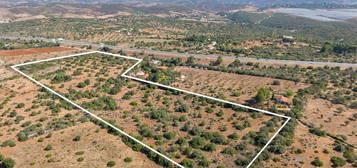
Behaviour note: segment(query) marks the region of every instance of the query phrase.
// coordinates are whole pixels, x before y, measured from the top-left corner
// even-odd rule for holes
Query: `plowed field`
[[[22,55],[35,54],[39,53],[56,52],[69,50],[73,50],[71,48],[57,47],[52,47],[50,48],[37,48],[25,49],[7,50],[0,50],[0,56],[13,56]]]

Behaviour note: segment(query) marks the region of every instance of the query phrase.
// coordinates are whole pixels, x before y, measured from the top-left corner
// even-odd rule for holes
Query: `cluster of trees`
[[[343,166],[348,163],[352,164],[352,165],[356,166],[357,162],[356,164],[357,159],[357,155],[354,148],[351,146],[349,146],[337,140],[333,145],[334,145],[334,148],[333,148],[335,151],[343,154],[343,156],[345,159],[337,157],[333,157],[332,156],[331,161],[335,167],[339,167]]]
[[[202,150],[211,152],[216,150],[216,144],[226,144],[226,138],[218,133],[205,132],[197,127],[184,129],[191,135],[195,136],[195,138],[186,141],[186,143],[197,151]],[[285,152],[285,147],[288,146],[293,134],[294,125],[289,123],[282,131],[282,134],[277,137],[278,141],[274,143],[268,150],[273,153],[280,154]],[[97,110],[114,110],[118,108],[116,105],[114,100],[110,97],[105,98],[101,97],[85,104],[89,107],[85,107]],[[250,137],[255,145],[260,146],[266,144],[268,137],[268,133],[272,130],[274,125],[276,125],[275,121],[273,121],[268,123],[266,128],[262,129],[258,132],[249,134]],[[179,121],[170,115],[170,111],[166,109],[152,109],[147,117],[163,122],[172,121]],[[299,91],[296,99],[294,98],[294,108],[289,115],[296,117],[298,112],[301,110],[300,108],[303,103],[302,95],[312,92],[316,92],[314,87]],[[234,68],[239,68],[247,66],[247,69],[260,69],[259,65],[240,64],[239,60],[227,67],[221,66],[217,68],[215,64],[207,67],[211,67],[224,70],[226,67],[228,71]],[[175,111],[185,113],[191,110],[189,106],[181,102],[176,103]],[[100,91],[104,91],[111,94],[113,88],[119,88],[122,86],[114,87],[110,87],[116,85],[118,81],[114,81],[107,85],[102,85]],[[263,89],[258,92],[257,100],[264,101],[271,95],[267,89]],[[147,127],[142,127],[140,131],[141,135],[145,137],[151,137],[156,138],[157,136]],[[173,59],[168,61],[164,61],[163,64],[169,66],[179,64],[186,65],[188,61],[184,63],[179,59]],[[168,140],[173,140],[177,137],[175,133],[171,132],[166,132],[161,136]],[[221,152],[228,154],[234,154],[238,148],[229,149],[228,148]],[[236,165],[243,165],[247,163],[246,159],[242,158],[236,160]],[[202,157],[198,164],[203,165],[207,165],[210,163]],[[324,84],[313,82],[313,86],[322,89]],[[153,156],[149,156],[153,159],[162,164],[168,164]],[[135,92],[128,92],[125,96],[128,100]],[[142,148],[134,144],[131,146],[136,150],[142,151]],[[184,160],[184,164],[191,165],[191,160]],[[185,140],[181,139],[177,143],[185,144]],[[190,65],[195,66],[199,64],[193,64],[195,59],[192,59]],[[117,134],[116,130],[111,130],[109,131]],[[188,156],[196,157],[192,153]],[[298,70],[303,71],[303,70],[296,68],[292,70]],[[218,58],[216,62],[222,62]],[[232,135],[232,139],[237,136]],[[281,69],[286,69],[286,67],[282,67]],[[308,71],[310,69],[304,69]],[[318,73],[314,72],[312,73],[316,74]],[[203,101],[209,101],[201,99]]]
[[[137,143],[128,137],[126,136],[121,136],[122,141],[127,145],[133,149],[135,151],[139,151],[143,153],[151,160],[152,160],[158,164],[163,166],[166,167],[171,167],[173,166],[171,162],[163,158],[159,155],[158,155],[150,150]],[[165,151],[161,150],[159,150],[159,152],[165,155],[166,153]]]
[[[81,91],[71,88],[69,88],[68,91],[68,93],[63,94],[68,98],[75,101],[76,100],[78,100],[84,98],[90,99],[95,98],[100,96],[98,92],[96,91],[88,91],[90,90]]]
[[[232,54],[237,55],[249,57],[271,59],[301,60],[310,61],[322,61],[345,62],[355,62],[354,55],[355,46],[350,46],[343,43],[336,43],[338,44],[335,48],[331,50],[333,52],[320,52],[316,50],[316,46],[320,46],[323,47],[323,44],[316,44],[309,46],[302,46],[296,47],[297,44],[294,43],[295,39],[286,38],[282,38],[280,43],[279,42],[269,45],[259,46],[255,46],[250,48],[242,47],[239,44],[243,43],[239,40],[231,39],[233,37],[220,36],[216,37],[208,36],[191,36],[182,40],[170,42],[141,42],[140,44],[136,43],[135,47],[148,47],[153,48],[157,50],[172,52],[172,51],[190,53],[196,53],[198,52],[207,54],[232,55]],[[208,45],[212,45],[214,43],[214,48],[207,49]],[[280,44],[281,43],[285,43],[285,47],[279,47]],[[280,39],[282,37],[275,37]]]
[[[226,24],[218,23],[202,24],[204,23],[176,19],[172,19],[148,16],[118,16],[114,18],[116,22],[110,22],[106,19],[95,20],[81,19],[48,19],[44,22],[37,20],[26,21],[21,24],[15,23],[4,24],[0,26],[0,30],[5,34],[9,33],[20,32],[25,35],[40,36],[44,36],[54,38],[63,37],[67,39],[85,39],[98,34],[105,34],[114,30],[119,30],[123,33],[127,33],[128,30],[121,30],[126,27],[134,35],[129,36],[125,35],[119,35],[119,37],[110,37],[110,40],[106,39],[99,39],[100,42],[111,43],[116,42],[126,36],[127,42],[131,42],[132,38],[141,39],[139,38],[148,34],[139,31],[139,29],[157,29],[161,27],[183,30],[182,32],[167,32],[162,28],[163,33],[158,34],[170,34],[164,39],[170,39],[167,41],[183,41],[176,35],[182,35],[186,37],[186,41],[201,42],[210,39],[218,41],[214,36],[218,36],[225,40],[232,39],[231,41],[240,41],[254,39],[254,40],[273,39],[282,35],[291,34],[298,37],[301,37],[301,41],[333,41],[338,42],[339,38],[352,43],[356,43],[355,37],[357,32],[355,24],[320,22],[300,17],[296,18],[288,15],[280,14],[275,14],[270,17],[266,14],[259,13],[237,12],[227,16],[233,23],[227,22]],[[92,30],[95,26],[109,25],[105,28]],[[202,48],[194,45],[192,48],[198,50]],[[157,35],[156,39],[162,39],[161,35]],[[143,24],[131,24],[136,23],[145,23]],[[63,32],[59,36],[58,32]],[[192,37],[195,33],[197,37]],[[296,30],[294,33],[290,30]],[[166,41],[161,43],[169,43]],[[54,30],[49,32],[48,30]]]
[[[180,106],[176,108],[177,113],[178,112],[181,112],[186,113],[190,111],[190,107],[186,104],[185,104],[182,102],[180,102],[179,105]]]
[[[214,39],[212,39],[208,36],[204,36],[200,35],[202,36],[192,35],[194,36],[187,37],[182,40],[192,42],[205,43],[210,42],[212,42],[210,41]]]
[[[272,90],[268,88],[263,88],[259,89],[255,98],[256,102],[258,103],[262,103],[268,100],[272,97]]]
[[[3,142],[0,146],[3,147],[15,147],[16,145],[17,144],[13,141],[11,140],[7,140]]]
[[[146,42],[142,41],[134,45],[137,47],[144,47],[167,51],[215,54],[230,54],[243,55],[248,57],[276,59],[328,61],[343,62],[355,62],[354,56],[356,52],[356,46],[352,45],[357,41],[353,38],[357,33],[355,24],[332,23],[315,21],[310,19],[302,18],[292,18],[291,16],[282,14],[275,14],[271,16],[264,14],[244,12],[238,12],[227,15],[227,18],[231,20],[234,24],[211,26],[194,30],[190,33],[186,34],[184,38],[173,38],[168,42]],[[297,47],[291,46],[280,47],[276,45],[257,46],[252,48],[244,48],[238,45],[246,40],[267,41],[273,42],[277,39],[281,39],[282,35],[293,35],[299,38],[294,39],[283,38],[281,42],[293,44],[294,41],[307,43],[312,45],[301,46]],[[217,43],[214,49],[207,50],[205,46],[210,45],[213,41]],[[320,47],[333,52],[320,52],[316,50],[316,46]],[[332,46],[323,44],[327,41],[331,41]],[[343,43],[336,39],[344,39]],[[297,30],[292,33],[291,30]],[[200,32],[197,30],[205,30]],[[214,26],[216,29],[212,29]],[[219,32],[216,30],[222,30]],[[280,31],[275,31],[277,29]]]
[[[320,157],[316,157],[311,163],[311,165],[318,167],[322,167],[323,166],[323,162],[318,158]]]
[[[101,78],[97,78],[97,81],[100,82],[106,82],[102,85],[101,85],[98,83],[97,82],[94,86],[98,88],[95,90],[107,93],[111,95],[115,95],[120,92],[122,87],[126,85],[127,85],[127,81],[119,78],[112,78],[112,77],[108,79]]]
[[[217,145],[226,145],[229,143],[229,139],[233,140],[239,138],[240,136],[236,134],[231,134],[228,138],[216,132],[211,132],[203,130],[204,123],[200,123],[198,127],[186,122],[179,130],[186,132],[192,136],[192,138],[184,137],[178,137],[177,133],[170,131],[168,127],[177,127],[187,120],[185,116],[178,117],[178,116],[172,114],[173,111],[183,113],[188,113],[193,109],[182,100],[179,100],[175,102],[167,105],[170,107],[174,105],[170,111],[167,107],[156,108],[150,107],[144,109],[140,109],[140,111],[148,112],[143,116],[164,124],[153,128],[149,125],[138,123],[138,131],[140,135],[135,137],[140,140],[144,138],[154,139],[156,145],[162,145],[168,143],[169,140],[180,146],[180,147],[173,146],[165,151],[173,154],[177,151],[180,151],[188,157],[181,163],[187,166],[194,166],[198,165],[204,167],[206,167],[213,164],[202,155],[202,151],[211,152],[216,152],[218,149]],[[219,103],[206,99],[195,97],[193,101],[200,104],[209,105],[209,103],[216,104],[212,106],[213,109],[215,105],[222,105]],[[224,151],[218,151],[231,155],[237,154],[240,149],[245,149],[244,145],[241,144],[232,150],[228,149]],[[169,104],[171,102],[168,99],[160,95],[155,98],[164,102],[167,100]],[[135,150],[141,151],[143,149],[138,145],[134,145],[131,147]],[[150,92],[149,88],[143,86],[142,90],[146,90],[147,93],[144,98],[148,96]],[[189,100],[191,96],[185,96],[183,100]],[[126,95],[131,95],[135,93],[129,91]],[[137,116],[133,116],[132,119],[136,121]],[[176,94],[168,91],[166,94]],[[152,159],[156,160],[156,156]],[[163,133],[156,133],[161,131]],[[174,155],[180,155],[179,153]]]
[[[70,75],[66,75],[64,71],[62,70],[58,71],[57,71],[55,75],[52,79],[51,82],[52,84],[56,84],[69,81],[73,79],[72,78]]]
[[[32,41],[19,40],[1,39],[0,42],[0,50],[9,50],[20,49],[33,48],[37,48],[52,47],[59,46],[59,44],[57,43],[32,40]]]
[[[324,136],[322,137],[326,136],[326,132],[318,128],[313,128],[309,130],[309,132],[318,136]]]
[[[218,66],[222,64],[223,60],[222,56],[219,56],[216,61],[212,62],[211,65],[214,66]]]
[[[34,134],[41,135],[45,133],[45,129],[44,131],[43,126],[41,123],[36,123],[38,124],[33,124],[27,127],[26,127],[22,130],[16,135],[19,142],[20,141],[27,141],[29,139],[29,135],[32,134]]]
[[[292,81],[297,82],[304,82],[313,85],[300,91],[305,93],[303,94],[308,94],[316,96],[320,98],[329,100],[333,103],[348,105],[353,108],[357,105],[353,100],[356,98],[356,94],[354,94],[355,82],[354,82],[357,78],[355,74],[356,70],[349,68],[345,69],[341,69],[338,67],[319,67],[315,68],[311,67],[287,66],[263,66],[257,63],[256,64],[250,63],[241,63],[238,59],[227,66],[222,65],[218,66],[199,64],[195,63],[194,57],[190,57],[185,63],[177,59],[161,60],[165,63],[174,65],[179,66],[189,66],[195,68],[205,69],[224,72],[241,74],[265,77],[269,77],[279,79],[283,79]],[[330,82],[333,86],[339,89],[338,91],[329,91],[333,93],[325,92],[328,91],[327,87]],[[344,90],[340,90],[341,87]]]
[[[103,96],[89,102],[86,102],[82,103],[82,106],[87,109],[97,111],[104,110],[109,111],[113,111],[119,109],[119,106],[117,105],[115,100],[110,96]]]
[[[89,85],[90,83],[90,81],[91,80],[87,79],[83,82],[81,82],[77,84],[78,89],[79,88],[83,88]]]
[[[332,162],[332,166],[335,167],[341,167],[345,165],[346,163],[346,161],[339,157],[334,156],[329,160]]]
[[[216,150],[216,145],[225,145],[228,143],[226,138],[220,134],[216,132],[203,132],[201,133],[200,133],[194,137],[189,141],[189,144],[192,148],[197,149],[205,150],[206,151],[211,152]],[[190,131],[192,132],[195,128],[192,128],[194,129]]]
[[[304,77],[305,73],[303,70],[300,75],[300,73],[298,73],[302,70],[298,67],[292,67],[284,66],[280,67],[268,66],[260,66],[259,64],[247,63],[240,63],[239,59],[230,64],[226,67],[222,65],[221,66],[217,66],[207,65],[195,63],[195,61],[194,57],[189,57],[187,61],[185,62],[177,61],[177,59],[164,60],[162,59],[165,63],[172,64],[176,66],[189,66],[193,68],[205,69],[210,70],[232,73],[247,75],[267,77],[270,77],[278,79],[282,79],[291,80],[296,82],[300,82]],[[290,73],[293,72],[295,73]]]
[[[12,168],[16,165],[15,161],[11,158],[5,158],[0,152],[0,167],[3,168]]]
[[[141,65],[141,69],[145,72],[149,74],[148,80],[155,82],[161,83],[167,85],[169,85],[177,80],[175,79],[180,76],[180,73],[174,70],[173,68],[169,67],[166,69],[162,68],[162,69],[157,68],[156,66],[150,63],[150,60],[146,59],[145,59],[143,63]]]
[[[22,66],[21,65],[20,70],[31,74],[34,73],[39,72],[37,71],[43,70],[50,67],[54,66],[56,64],[54,64],[50,62],[42,62],[44,63],[30,64],[32,65]]]
[[[30,137],[34,137],[39,136],[45,134],[46,130],[57,130],[69,127],[74,125],[76,121],[75,117],[71,114],[67,114],[63,117],[49,122],[45,125],[46,124],[42,123],[48,119],[47,117],[43,117],[39,119],[39,123],[26,122],[21,125],[23,129],[18,132],[16,136],[18,141],[27,141]],[[85,122],[85,118],[80,118],[82,119],[78,119],[78,121]]]
[[[357,101],[355,101],[350,104],[350,108],[355,109],[357,109]]]
[[[325,43],[321,49],[320,52],[329,53],[343,54],[351,53],[356,54],[357,52],[357,46],[352,44],[340,43]]]

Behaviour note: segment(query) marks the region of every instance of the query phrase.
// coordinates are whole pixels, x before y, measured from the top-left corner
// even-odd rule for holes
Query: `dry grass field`
[[[176,71],[180,72],[182,76],[181,80],[173,84],[173,86],[184,89],[192,91],[198,93],[206,94],[210,96],[217,97],[221,97],[225,99],[243,104],[250,100],[254,98],[259,89],[264,88],[270,88],[278,93],[289,91],[289,90],[295,92],[299,89],[307,87],[309,85],[302,83],[296,83],[291,81],[285,80],[281,80],[272,78],[264,77],[251,76],[247,75],[233,74],[208,70],[192,68],[184,67],[177,67]],[[281,85],[274,85],[273,82],[275,81],[279,81]],[[235,92],[239,92],[239,95],[235,96],[231,96]]]
[[[347,107],[342,105],[335,105],[328,101],[321,99],[310,99],[306,105],[305,116],[302,120],[315,127],[321,128],[323,130],[335,136],[342,137],[349,143],[357,147],[357,123],[353,116],[356,112],[356,110]]]
[[[334,156],[343,157],[342,154],[333,150],[334,146],[332,144],[334,143],[333,139],[326,137],[318,137],[310,133],[309,132],[308,128],[300,124],[296,125],[296,129],[294,141],[291,146],[284,155],[276,155],[270,160],[265,163],[265,167],[291,167],[310,168],[317,167],[310,164],[317,156],[323,163],[323,167],[333,167],[331,161],[330,163],[330,158]],[[345,168],[354,167],[350,165],[346,165]]]
[[[143,59],[128,75],[138,78],[252,107],[248,109],[188,94],[121,76],[124,71],[136,62],[99,53],[18,67],[20,70],[113,125],[187,168],[229,168],[246,167],[283,124],[285,125],[255,161],[251,168],[271,167],[306,168],[320,167],[347,168],[357,167],[357,68],[351,64],[357,63],[357,22],[354,18],[338,21],[321,21],[293,15],[273,12],[272,5],[277,8],[287,6],[277,2],[272,4],[267,2],[236,2],[231,0],[189,1],[175,0],[171,1],[163,0],[118,1],[112,0],[72,0],[68,1],[38,0],[0,1],[0,168],[77,167],[155,168],[164,167],[173,168],[172,163],[129,138],[121,135],[119,131],[86,114],[60,98],[35,84],[12,69],[13,65],[96,50],[116,53]],[[307,5],[302,2],[294,2],[293,6],[297,8],[354,8],[350,1],[341,3],[336,0],[336,4],[317,3]],[[281,118],[255,111],[254,107],[288,117],[289,122]],[[116,50],[105,45],[117,46]],[[55,40],[38,41],[42,38]],[[16,165],[11,165],[12,159]]]
[[[177,93],[118,77],[128,67],[134,63],[124,60],[100,59],[94,56],[92,60],[81,58],[44,64],[32,67],[25,67],[21,69],[37,79],[103,118],[109,121],[178,162],[186,166],[215,167],[222,165],[229,167],[241,166],[251,159],[266,141],[263,137],[270,138],[283,121],[272,117],[229,107],[225,107],[220,104]],[[57,98],[53,97],[28,80],[15,73],[7,65],[83,52],[79,49],[59,51],[12,56],[1,56],[0,59],[4,62],[0,69],[0,136],[0,153],[14,159],[17,167],[106,167],[109,161],[114,161],[117,167],[161,167],[142,153],[132,149],[138,146],[128,144],[119,137],[109,133],[95,121],[89,121],[83,114]],[[151,65],[140,67],[152,72],[150,78],[157,74],[164,81],[171,79],[170,73],[175,76],[171,86],[229,100],[240,103],[249,103],[261,88],[270,88],[276,92],[296,91],[309,87],[310,84],[279,79],[236,74],[178,66],[172,69],[161,69]],[[345,158],[344,152],[337,152],[335,140],[328,136],[318,136],[311,133],[309,128],[297,121],[295,133],[290,145],[284,149],[284,154],[270,154],[270,159],[256,163],[260,167],[313,167],[311,162],[317,157],[323,162],[323,167],[334,166],[330,160],[334,156]],[[339,137],[346,137],[345,142],[355,145],[356,136],[354,131],[356,127],[353,117],[356,111],[345,106],[333,104],[326,100],[309,97],[301,121]],[[279,107],[287,107],[271,100],[268,105]],[[353,163],[345,163],[343,167],[352,167]],[[201,63],[209,63],[213,61],[201,59]],[[123,160],[128,157],[132,158],[131,163]],[[44,150],[49,144],[54,149]],[[274,85],[273,81],[279,81],[280,85]],[[80,141],[74,141],[76,136],[80,137]]]
[[[27,49],[9,50],[1,50],[0,53],[0,57],[3,56],[12,56],[25,55],[29,55],[42,53],[46,53],[55,52],[71,50],[70,48],[56,47],[52,47],[50,48],[41,48]]]
[[[120,167],[149,167],[153,168],[159,166],[148,159],[145,155],[134,151],[122,142],[119,137],[109,134],[98,126],[88,121],[87,117],[81,112],[77,110],[68,110],[61,108],[59,110],[54,106],[51,107],[50,102],[61,103],[58,99],[52,99],[47,97],[38,98],[41,96],[40,87],[22,77],[10,78],[18,75],[11,70],[2,66],[0,70],[7,74],[2,76],[0,86],[0,100],[2,104],[0,111],[0,122],[1,128],[0,135],[0,144],[4,145],[7,142],[15,143],[15,146],[4,146],[0,147],[1,153],[7,157],[13,158],[16,162],[16,167],[107,167],[107,162],[114,161]],[[33,58],[43,59],[53,56],[68,55],[68,51],[42,54],[30,55]],[[6,59],[10,62],[17,62],[26,60],[28,55],[26,57],[16,56]],[[72,140],[77,136],[81,137],[79,142]],[[132,158],[131,162],[124,162],[124,158]],[[44,149],[49,145],[54,149],[48,150]],[[24,132],[26,136],[19,136],[20,132]]]
[[[102,168],[107,167],[107,163],[110,161],[114,161],[118,167],[129,168],[142,168],[140,167],[156,168],[161,167],[146,158],[146,156],[138,152],[134,152],[131,148],[124,144],[117,136],[111,135],[93,123],[87,122],[75,126],[51,133],[51,138],[48,134],[31,139],[25,142],[17,143],[15,147],[7,147],[3,148],[3,155],[12,157],[16,162],[18,168],[35,167],[79,168],[94,167]],[[132,158],[131,163],[124,162],[124,158]],[[51,145],[53,149],[48,151],[44,150],[49,145]],[[81,137],[79,141],[72,140],[77,136]],[[44,142],[37,142],[42,140]]]
[[[281,126],[282,121],[276,118],[257,113],[248,113],[236,108],[225,107],[217,103],[186,95],[177,95],[168,91],[148,87],[139,83],[128,81],[123,78],[118,78],[125,68],[133,64],[122,59],[116,59],[93,55],[57,61],[53,63],[43,63],[39,66],[27,66],[21,69],[26,72],[31,72],[36,79],[62,93],[72,100],[90,110],[104,119],[109,119],[130,134],[140,138],[146,143],[187,166],[196,165],[213,167],[221,165],[234,168],[237,156],[242,156],[245,160],[235,166],[244,166],[256,153],[254,152],[264,145],[272,134]],[[70,76],[69,80],[61,81]],[[255,138],[260,135],[263,139]],[[228,146],[236,146],[235,149]]]

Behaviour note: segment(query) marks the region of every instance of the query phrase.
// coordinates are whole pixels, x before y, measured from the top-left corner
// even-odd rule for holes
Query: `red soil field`
[[[52,47],[48,48],[36,48],[26,49],[8,50],[0,50],[0,56],[13,56],[22,55],[35,54],[39,53],[54,52],[64,51],[68,50],[72,50],[71,48],[57,47]]]

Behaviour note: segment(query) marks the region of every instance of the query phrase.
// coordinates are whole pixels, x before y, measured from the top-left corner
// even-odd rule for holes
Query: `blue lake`
[[[313,9],[295,8],[280,8],[275,10],[278,13],[282,13],[294,15],[308,18],[323,21],[340,21],[349,19],[357,17],[357,9]]]

